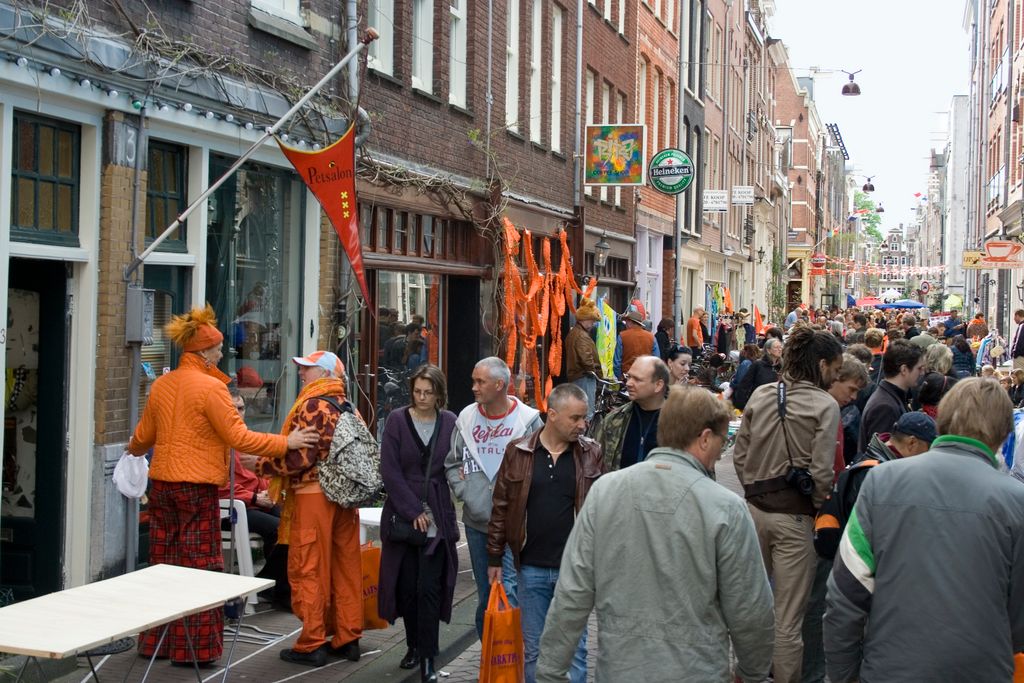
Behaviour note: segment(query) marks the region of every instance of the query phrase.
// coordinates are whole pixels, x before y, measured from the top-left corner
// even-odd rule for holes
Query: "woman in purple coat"
[[[381,441],[381,472],[387,495],[381,518],[382,553],[378,603],[380,616],[392,623],[400,616],[404,621],[408,651],[399,666],[411,670],[419,661],[422,681],[437,682],[434,659],[438,652],[439,621],[449,622],[458,567],[456,543],[459,539],[455,513],[444,471],[444,463],[455,427],[456,414],[444,409],[447,400],[446,379],[438,367],[429,364],[420,366],[409,378],[412,405],[389,414]],[[415,529],[428,535],[424,545],[414,545],[393,539],[392,528],[396,522],[412,524]],[[429,477],[423,477],[429,466]]]

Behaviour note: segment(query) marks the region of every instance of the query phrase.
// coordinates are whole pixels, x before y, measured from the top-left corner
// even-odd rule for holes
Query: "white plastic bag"
[[[112,478],[120,493],[126,497],[135,499],[141,498],[147,489],[149,465],[148,461],[144,456],[136,457],[125,450],[115,467]]]

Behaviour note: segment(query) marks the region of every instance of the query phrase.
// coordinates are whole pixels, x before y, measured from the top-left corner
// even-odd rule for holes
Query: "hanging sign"
[[[651,185],[658,191],[665,194],[674,195],[686,190],[690,185],[694,176],[694,169],[693,164],[689,156],[681,150],[673,148],[667,148],[659,152],[652,158],[648,172]]]
[[[729,194],[727,190],[704,190],[703,195],[703,212],[708,213],[727,213],[729,205]]]
[[[963,251],[963,268],[980,270],[1009,269],[1024,268],[1024,246],[1017,241],[997,240],[992,240],[985,243],[984,251],[968,250]]]
[[[622,185],[643,185],[645,181],[645,126],[641,124],[586,125],[584,184],[609,186]]]
[[[753,186],[733,186],[732,191],[732,204],[740,206],[753,206],[755,197]]]

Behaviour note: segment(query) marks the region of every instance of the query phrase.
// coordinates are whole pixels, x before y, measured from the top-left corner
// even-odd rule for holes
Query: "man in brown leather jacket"
[[[586,394],[575,384],[563,384],[554,388],[548,396],[547,422],[543,428],[508,445],[496,478],[487,544],[490,582],[501,581],[501,558],[507,542],[511,549],[518,573],[517,593],[521,610],[524,641],[526,683],[533,683],[539,651],[539,642],[558,576],[562,554],[575,520],[593,483],[605,472],[600,445],[583,435],[587,407]],[[586,634],[584,630],[571,669],[571,681],[586,681]]]

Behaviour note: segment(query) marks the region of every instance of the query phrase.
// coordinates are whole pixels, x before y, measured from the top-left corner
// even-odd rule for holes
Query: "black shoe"
[[[433,657],[419,659],[420,661],[421,683],[438,683],[438,675],[435,669]]]
[[[331,647],[330,652],[332,655],[346,659],[353,662],[359,661],[361,655],[359,647],[359,640],[357,639],[337,648]]]
[[[208,669],[216,666],[216,660],[212,660],[200,661],[194,664],[192,661],[171,661],[172,666],[193,668],[195,666],[201,669]]]
[[[399,668],[409,670],[416,668],[419,661],[419,657],[417,649],[414,647],[409,647],[405,655],[399,663]]]
[[[296,651],[292,649],[285,649],[280,652],[280,658],[287,662],[314,667],[324,667],[327,663],[327,645],[320,647],[313,651],[306,653]]]

